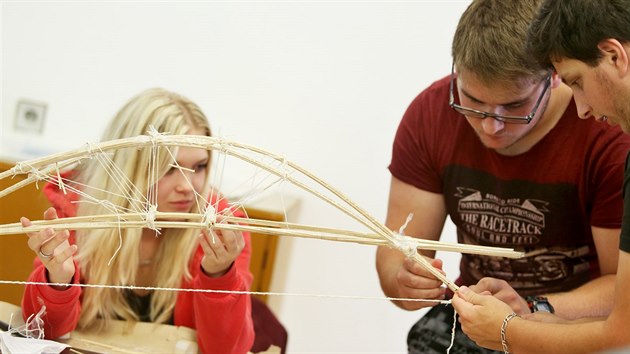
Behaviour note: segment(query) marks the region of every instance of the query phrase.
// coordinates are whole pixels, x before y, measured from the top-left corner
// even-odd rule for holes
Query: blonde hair
[[[542,79],[547,73],[546,68],[535,60],[533,56],[527,49],[527,37],[529,24],[533,21],[542,0],[474,0],[465,11],[459,21],[452,44],[452,53],[456,68],[461,72],[465,70],[474,73],[477,78],[486,84],[499,81],[504,82],[524,78]]]
[[[147,90],[132,98],[114,117],[103,136],[103,141],[146,134],[152,125],[159,133],[186,134],[193,130],[203,130],[207,136],[211,135],[207,118],[196,104],[182,96],[159,88]],[[142,229],[103,229],[101,230],[77,231],[76,238],[79,249],[76,258],[80,266],[82,278],[91,284],[134,285],[140,261],[139,252]],[[163,229],[160,236],[162,240],[154,259],[156,287],[179,288],[183,278],[190,279],[189,265],[198,244],[196,238],[197,232],[189,229]],[[84,202],[79,204],[78,215],[97,215],[111,212],[106,209],[106,205],[111,204],[126,209],[132,208],[128,199],[122,196],[130,193],[130,187],[117,184],[93,158],[79,173],[77,179],[86,186],[90,186],[89,194],[106,203],[100,204]],[[104,319],[101,323],[106,326],[109,319],[139,320],[125,298],[124,292],[117,289],[105,288],[85,288],[82,297],[82,312],[78,327],[84,328],[92,326],[96,319]],[[145,197],[152,186],[148,185],[150,149],[129,148],[114,151],[111,160]],[[172,316],[178,292],[160,291],[152,295],[150,307],[150,321],[162,323],[167,322]],[[158,179],[168,171],[172,159],[168,153],[162,152],[157,163]],[[203,191],[199,191],[203,197],[208,195],[208,180]],[[119,244],[119,232],[122,239],[122,246],[116,255]],[[108,264],[114,253],[116,258]]]

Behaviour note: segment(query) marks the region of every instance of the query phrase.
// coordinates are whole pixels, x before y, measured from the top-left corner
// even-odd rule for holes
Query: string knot
[[[396,248],[402,252],[408,257],[410,257],[417,253],[416,243],[413,238],[404,235],[404,232],[410,222],[413,218],[413,213],[409,213],[403,225],[399,229],[398,233],[394,235],[394,243]]]
[[[412,257],[413,255],[417,253],[417,249],[415,240],[411,237],[406,236],[401,234],[394,234],[394,244],[395,248],[399,250],[408,257]]]
[[[147,133],[151,138],[151,141],[153,146],[157,146],[158,141],[159,141],[164,134],[160,133],[153,125],[150,125],[148,130]]]
[[[224,153],[227,153],[228,150],[227,145],[228,145],[226,141],[223,137],[222,138],[221,136],[216,139],[216,143],[218,144],[218,150],[219,150]]]
[[[211,228],[217,220],[217,216],[215,208],[211,205],[207,205],[202,221],[203,224],[207,225],[207,228]]]
[[[92,158],[94,153],[94,149],[91,143],[89,142],[87,142],[86,145],[87,145],[86,149],[89,157]]]
[[[155,223],[156,216],[157,210],[157,206],[155,205],[150,205],[145,217],[148,228],[152,229],[153,230],[157,230]]]
[[[48,177],[46,175],[35,168],[31,167],[30,170],[25,169],[20,173],[26,173],[28,170],[29,172],[27,176],[29,178],[34,178],[37,182],[43,180],[44,180]]]
[[[20,175],[18,174],[23,174],[28,171],[28,170],[23,162],[17,162],[12,169],[13,173],[13,176]]]
[[[288,161],[285,156],[282,156],[282,166],[281,164],[282,170],[282,177],[285,182],[288,178]]]

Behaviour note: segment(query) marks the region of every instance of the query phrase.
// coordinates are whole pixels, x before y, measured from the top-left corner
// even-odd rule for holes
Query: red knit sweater
[[[199,348],[202,353],[245,353],[249,351],[255,338],[251,314],[251,300],[249,295],[234,294],[189,292],[179,292],[174,311],[174,325],[196,329]],[[56,290],[49,286],[39,285],[27,285],[22,302],[22,311],[25,319],[39,311],[42,304],[46,305],[46,313],[43,318],[46,338],[57,338],[76,329],[81,313],[81,299],[82,287],[71,287],[65,290]],[[206,289],[236,291],[249,291],[253,278],[249,270],[249,264],[251,252],[251,241],[248,233],[244,233],[246,244],[241,254],[226,274],[217,278],[207,277],[201,269],[202,250],[199,246],[189,268],[193,278],[189,281],[183,279],[180,288]],[[47,184],[44,188],[44,192],[55,208],[59,218],[76,216],[76,204],[71,201],[79,199],[76,194],[63,194],[55,185]],[[33,271],[28,280],[32,282],[47,282],[46,269],[38,258],[35,258]],[[89,283],[89,280],[81,278],[79,265],[75,263],[76,272],[73,281],[76,285],[81,282]],[[226,201],[219,201],[219,211],[229,208]],[[71,243],[75,242],[71,236]]]

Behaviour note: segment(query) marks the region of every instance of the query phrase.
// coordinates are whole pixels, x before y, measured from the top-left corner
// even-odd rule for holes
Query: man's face
[[[478,79],[475,74],[467,71],[463,71],[458,74],[457,87],[460,105],[472,109],[501,115],[516,116],[526,116],[531,113],[540,95],[544,95],[535,115],[529,124],[518,124],[499,121],[490,117],[482,119],[465,116],[467,120],[477,134],[484,146],[508,154],[513,149],[518,150],[519,141],[534,128],[545,110],[548,100],[549,90],[543,94],[545,80],[526,78],[512,82],[502,82],[489,85]]]
[[[614,125],[618,124],[625,133],[630,133],[630,101],[627,97],[628,92],[624,92],[614,71],[610,69],[605,61],[594,68],[578,60],[565,58],[552,63],[561,78],[572,90],[580,118],[585,119],[592,117],[602,122],[605,115],[609,124]]]

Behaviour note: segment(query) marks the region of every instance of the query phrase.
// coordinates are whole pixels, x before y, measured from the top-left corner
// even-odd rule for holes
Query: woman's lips
[[[193,201],[189,200],[184,200],[186,201],[180,201],[170,202],[170,203],[175,209],[180,210],[189,211],[193,204]]]

